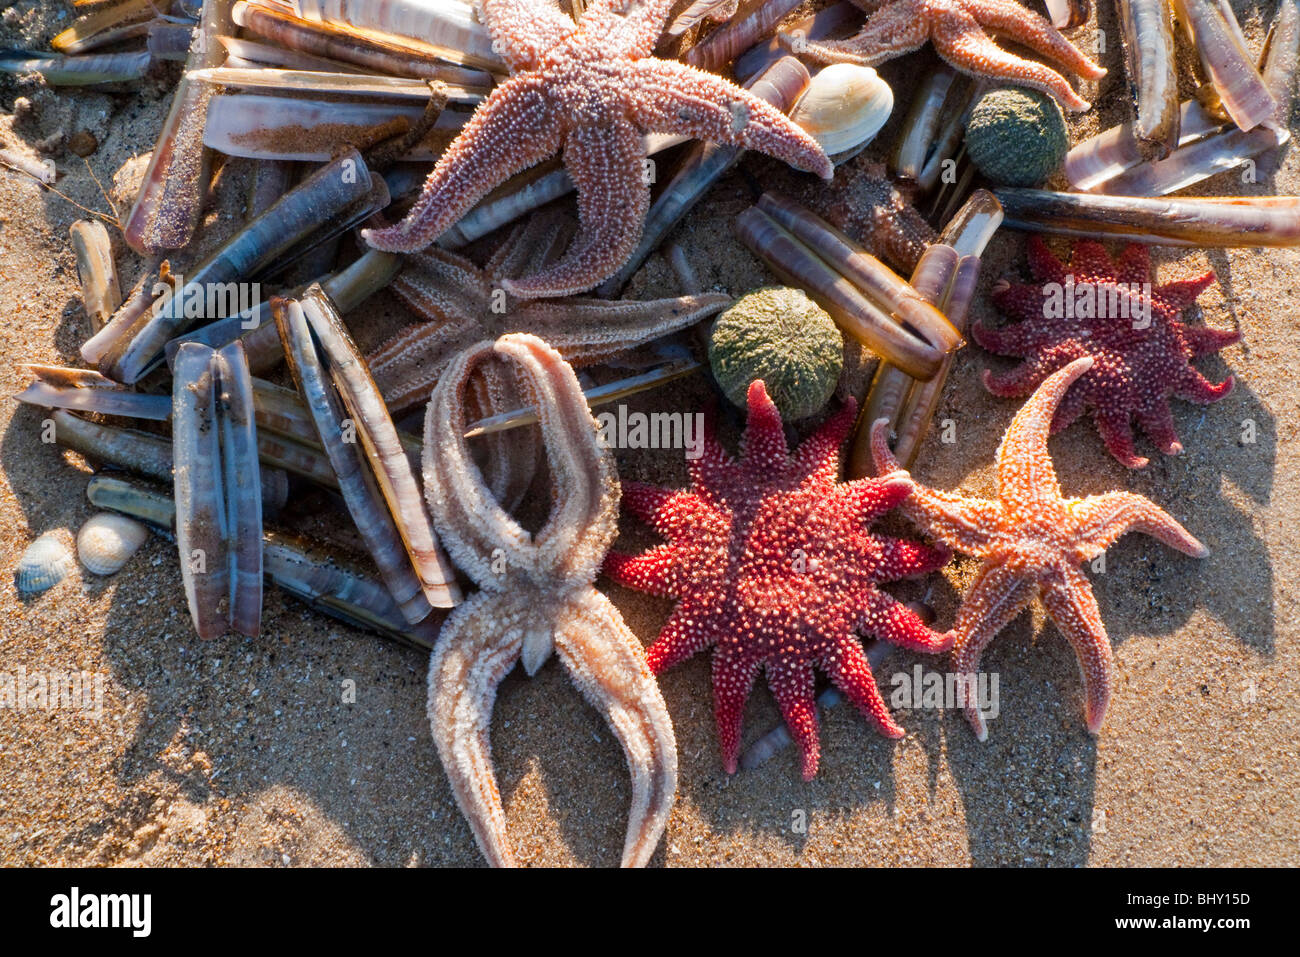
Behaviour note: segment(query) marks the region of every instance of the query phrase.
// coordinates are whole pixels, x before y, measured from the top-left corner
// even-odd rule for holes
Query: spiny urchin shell
[[[86,569],[97,575],[108,575],[117,572],[143,544],[148,534],[146,527],[139,522],[125,516],[109,512],[101,512],[94,515],[82,526],[77,536],[77,554]]]
[[[995,89],[981,97],[972,111],[965,134],[965,143],[971,162],[989,179],[1008,186],[1036,187],[1041,185],[1060,167],[1069,146],[1065,120],[1060,108],[1052,98],[1032,89]]]
[[[843,365],[843,338],[831,317],[800,290],[786,287],[765,287],[746,294],[718,317],[709,336],[708,353],[713,375],[727,398],[739,408],[745,408],[749,383],[761,378],[785,421],[804,418],[822,410],[833,394]]]
[[[45,591],[62,581],[74,570],[76,562],[59,533],[51,531],[39,536],[24,552],[14,569],[14,585],[22,595],[35,595]]]

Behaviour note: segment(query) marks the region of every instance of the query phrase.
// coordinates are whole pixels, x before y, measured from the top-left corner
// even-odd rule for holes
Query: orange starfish
[[[482,103],[432,171],[417,202],[405,219],[390,228],[363,231],[363,238],[377,249],[411,252],[429,245],[487,192],[511,176],[562,150],[564,165],[576,185],[582,233],[564,258],[535,275],[503,282],[505,291],[519,298],[568,295],[588,290],[616,272],[638,245],[649,203],[642,133],[681,134],[757,150],[830,180],[833,166],[815,140],[778,109],[723,78],[677,62],[651,57],[674,0],[594,0],[577,24],[553,0],[483,0],[483,19],[512,74]]]
[[[1190,556],[1205,557],[1209,551],[1172,517],[1145,497],[1128,492],[1112,492],[1080,499],[1063,499],[1046,445],[1050,424],[1064,393],[1095,361],[1083,356],[1049,377],[1015,416],[998,450],[998,500],[988,501],[916,486],[899,510],[951,548],[985,560],[974,583],[962,603],[952,632],[955,670],[972,689],[983,649],[1037,595],[1077,656],[1084,681],[1087,729],[1095,735],[1100,729],[1112,691],[1111,647],[1088,580],[1079,565],[1094,559],[1127,532],[1139,530]],[[884,474],[899,467],[886,442],[887,419],[873,425],[872,446],[876,469]],[[988,734],[979,706],[968,700],[965,713],[980,741]]]
[[[1077,95],[1063,76],[1045,65],[1018,57],[998,47],[985,30],[1001,34],[1088,79],[1101,78],[1107,71],[1086,56],[1045,19],[1014,0],[889,0],[881,6],[862,0],[852,0],[857,6],[873,9],[859,34],[843,40],[812,43],[801,39],[797,50],[823,62],[853,62],[873,66],[917,49],[930,40],[940,56],[957,70],[979,77],[988,77],[1040,90],[1056,98],[1066,109],[1077,112],[1087,110],[1090,104]]]

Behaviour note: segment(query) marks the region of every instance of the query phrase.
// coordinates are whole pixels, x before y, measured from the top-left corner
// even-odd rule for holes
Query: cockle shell
[[[873,68],[846,63],[838,63],[825,67],[814,76],[806,93],[791,112],[790,117],[816,139],[826,153],[837,160],[869,143],[887,121],[893,109],[893,91]]]
[[[94,515],[82,526],[77,536],[77,554],[83,566],[89,571],[97,575],[110,575],[120,570],[142,545],[148,536],[146,526],[132,519],[115,513],[99,512]]]
[[[76,564],[70,550],[57,532],[47,532],[36,539],[24,552],[13,571],[16,589],[23,595],[33,595],[41,593],[58,584],[74,570]]]

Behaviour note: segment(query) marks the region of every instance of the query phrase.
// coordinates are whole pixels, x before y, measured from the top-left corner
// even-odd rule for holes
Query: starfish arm
[[[840,450],[853,427],[857,406],[856,401],[850,398],[796,449],[793,456],[797,473],[806,476],[812,481],[824,484],[833,484],[839,472]]]
[[[724,293],[708,293],[698,295],[645,301],[574,298],[530,301],[513,310],[506,324],[514,331],[530,332],[547,341],[573,365],[594,363],[690,326],[722,310],[733,300]]]
[[[953,639],[951,634],[938,634],[931,630],[914,611],[885,592],[872,589],[865,597],[862,616],[858,624],[858,630],[900,647],[925,653],[940,653],[949,650]]]
[[[1095,735],[1099,733],[1112,692],[1112,656],[1110,643],[1095,600],[1090,583],[1082,572],[1074,568],[1060,567],[1044,584],[1041,594],[1046,611],[1073,649],[1079,664],[1084,685],[1086,722],[1089,732]]]
[[[747,424],[743,439],[740,463],[749,472],[761,475],[774,475],[788,470],[789,451],[782,420],[775,404],[768,394],[763,381],[759,379],[752,382],[747,390]]]
[[[833,176],[832,164],[816,140],[781,111],[753,94],[718,76],[678,62],[648,59],[635,64],[635,80],[626,93],[633,121],[647,132],[680,134],[762,152],[798,169],[814,173],[827,180]]]
[[[1021,613],[1033,598],[1037,588],[1036,582],[1022,572],[1001,564],[987,563],[982,568],[959,608],[957,622],[953,629],[953,670],[967,682],[967,687],[976,687],[977,673],[983,651],[995,636]],[[979,741],[987,740],[987,728],[977,702],[967,701],[965,714]]]
[[[918,49],[926,43],[931,33],[930,22],[921,15],[915,2],[897,2],[870,13],[861,31],[849,39],[821,42],[801,41],[798,52],[820,62],[848,62],[866,66],[875,66]]]
[[[1063,284],[1067,277],[1069,270],[1059,258],[1055,256],[1040,234],[1032,234],[1027,241],[1026,248],[1027,263],[1032,277],[1039,283],[1052,283]]]
[[[1095,416],[1096,424],[1106,448],[1119,462],[1129,468],[1143,468],[1148,464],[1149,458],[1136,455],[1130,413],[1124,409],[1113,411],[1098,409]]]
[[[554,0],[482,0],[481,7],[484,22],[494,42],[494,47],[513,73],[536,69],[541,63],[546,52],[576,31],[578,25],[563,12]]]
[[[997,455],[1000,498],[1005,506],[1028,510],[1038,505],[1055,505],[1060,499],[1059,487],[1047,446],[1047,439],[1054,414],[1064,395],[1077,379],[1091,368],[1094,360],[1089,356],[1075,360],[1047,378],[1016,415],[1005,434]]]
[[[1208,550],[1178,522],[1165,511],[1145,497],[1130,492],[1111,492],[1085,498],[1070,506],[1070,511],[1077,524],[1075,535],[1080,544],[1079,553],[1080,560],[1089,560],[1104,551],[1125,534],[1134,531],[1146,534],[1183,553],[1198,558],[1208,556]]]
[[[562,142],[562,125],[546,95],[544,78],[535,74],[524,74],[507,79],[481,104],[431,172],[416,203],[402,221],[388,228],[362,230],[363,239],[374,248],[402,252],[426,247],[465,214],[480,198],[512,175],[538,163],[558,151]]]
[[[506,820],[491,760],[489,726],[498,684],[519,658],[523,631],[497,619],[491,612],[491,596],[480,591],[454,610],[444,624],[430,661],[428,676],[428,712],[433,738],[459,808],[469,822],[481,852],[492,866],[513,866],[515,862],[506,833]]]
[[[1001,511],[997,503],[967,497],[957,493],[937,491],[914,483],[911,494],[899,508],[909,520],[950,547],[967,554],[983,555],[993,540],[993,531],[998,528],[1002,520]],[[898,469],[899,465],[888,445],[888,419],[878,419],[871,427],[872,452],[876,471],[883,473]]]
[[[1088,110],[1089,104],[1076,94],[1064,77],[1045,65],[1015,56],[998,47],[984,31],[974,16],[954,4],[933,26],[932,38],[935,51],[955,69],[976,76],[1000,78],[1006,82],[1039,90],[1052,96],[1073,113]]]
[[[1201,326],[1193,326],[1183,325],[1181,330],[1193,357],[1208,355],[1240,342],[1242,337],[1239,330],[1220,329]]]
[[[603,20],[602,27],[618,38],[618,43],[634,57],[647,57],[652,53],[663,32],[667,18],[677,0],[593,0],[586,8],[583,19]]]
[[[1166,455],[1177,455],[1184,451],[1176,433],[1171,409],[1166,398],[1160,397],[1145,409],[1136,412],[1136,420],[1149,439]]]
[[[1056,411],[1051,424],[1051,434],[1057,434],[1072,425],[1086,411],[1087,395],[1081,388],[1067,391]]]
[[[1138,243],[1129,243],[1122,251],[1118,259],[1115,272],[1116,278],[1119,282],[1129,284],[1143,284],[1149,281],[1151,274],[1151,266],[1149,249],[1146,245]]]
[[[564,296],[589,290],[616,271],[629,257],[639,241],[649,203],[649,190],[643,175],[644,145],[635,128],[629,122],[619,121],[604,125],[584,123],[570,131],[564,150],[564,164],[577,189],[577,199],[581,229],[573,245],[556,264],[524,278],[503,280],[502,287],[510,294],[520,298]]]
[[[758,671],[758,663],[751,663],[738,660],[718,650],[713,656],[712,662],[714,713],[723,765],[728,774],[735,774],[738,764],[744,708]],[[655,669],[656,673],[662,673],[662,667]]]
[[[971,325],[971,333],[983,348],[1001,355],[1026,356],[1044,340],[1043,327],[1047,320],[1045,316],[1045,299],[1039,287],[1027,285],[1010,285],[1002,289],[995,288],[990,297],[995,306],[1007,315],[1020,321],[993,327],[981,321]]]
[[[1045,18],[1014,0],[963,0],[964,4],[983,26],[1010,37],[1018,44],[1033,50],[1079,75],[1091,79],[1098,79],[1108,72],[1084,54],[1066,38]]]
[[[858,479],[835,486],[834,493],[840,502],[856,515],[864,526],[880,516],[901,505],[916,487],[906,471],[895,471],[876,479],[868,478]]]
[[[919,577],[929,574],[946,566],[952,558],[952,551],[945,546],[936,547],[908,539],[883,536],[875,536],[881,547],[881,556],[874,576],[880,583]]]
[[[1205,404],[1221,399],[1231,392],[1235,383],[1234,376],[1228,376],[1223,382],[1216,384],[1212,383],[1201,373],[1189,365],[1174,384],[1174,394],[1189,401]]]
[[[706,592],[703,598],[698,594],[686,596],[676,607],[658,636],[646,651],[647,662],[653,674],[658,675],[710,646],[713,642],[713,634],[700,623],[709,613],[709,601]]]
[[[604,560],[603,571],[614,582],[635,590],[663,597],[678,597],[678,577],[681,565],[679,547],[671,544],[660,545],[636,556],[610,551]]]
[[[368,368],[390,411],[395,414],[427,401],[430,391],[454,355],[476,338],[479,331],[478,323],[468,320],[444,323],[426,323],[410,325],[386,341],[367,357]]]
[[[507,513],[513,511],[528,490],[536,473],[538,461],[539,442],[534,429],[516,429],[491,433],[480,438],[486,447],[482,472],[493,497]],[[485,364],[467,384],[466,413],[476,419],[488,417],[519,408],[523,403],[513,371],[504,365]],[[430,393],[430,387],[423,392],[426,399]]]
[[[777,666],[769,665],[766,670],[767,681],[786,724],[801,753],[801,767],[803,779],[808,782],[816,776],[820,758],[819,726],[814,697],[814,672],[810,663]]]
[[[642,867],[648,862],[667,824],[676,790],[677,760],[675,737],[665,702],[645,661],[642,647],[609,600],[594,589],[588,588],[585,596],[572,602],[570,615],[555,626],[555,649],[576,687],[601,714],[622,745],[631,775],[631,806],[622,860],[623,867]]]
[[[1071,253],[1069,272],[1077,283],[1114,283],[1117,278],[1117,265],[1101,243],[1091,240],[1080,240],[1075,243]]]
[[[990,369],[983,370],[981,377],[982,384],[991,394],[1008,398],[1017,398],[1030,395],[1043,381],[1050,372],[1040,354],[1029,358],[1012,368],[1000,373]]]
[[[830,654],[822,661],[822,666],[833,682],[866,718],[871,721],[884,736],[897,739],[903,736],[905,732],[894,720],[879,690],[863,647],[856,637],[849,635],[837,643]]]
[[[1195,303],[1200,294],[1217,280],[1216,274],[1211,270],[1193,279],[1176,281],[1160,285],[1153,291],[1157,296],[1175,310],[1180,312]]]

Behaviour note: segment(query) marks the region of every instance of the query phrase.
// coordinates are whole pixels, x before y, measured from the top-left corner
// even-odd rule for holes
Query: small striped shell
[[[82,564],[91,572],[98,575],[108,575],[117,572],[143,544],[148,535],[147,527],[128,517],[108,512],[101,512],[92,516],[82,527],[77,536],[77,552]]]
[[[33,595],[41,593],[58,584],[74,570],[76,563],[71,552],[57,532],[47,532],[36,539],[24,552],[14,569],[14,585],[22,595]]]

